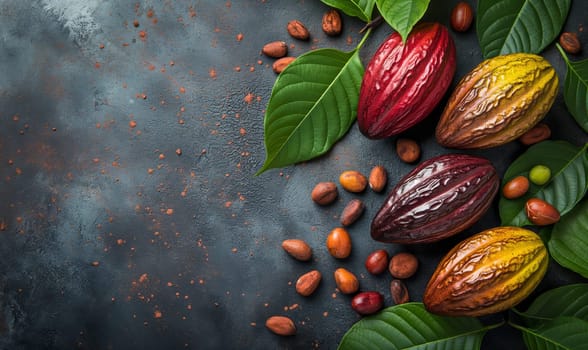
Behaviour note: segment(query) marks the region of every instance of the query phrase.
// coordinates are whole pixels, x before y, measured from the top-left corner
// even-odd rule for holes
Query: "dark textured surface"
[[[351,168],[367,173],[376,163],[387,166],[391,185],[415,166],[401,163],[393,152],[394,139],[369,141],[354,127],[326,156],[312,162],[252,176],[263,164],[263,115],[275,77],[269,59],[260,55],[261,46],[272,40],[287,40],[293,56],[321,46],[351,50],[360,39],[361,22],[344,16],[344,35],[335,39],[322,34],[320,20],[327,7],[318,1],[200,1],[0,0],[0,257],[0,349],[130,349],[335,348],[343,333],[360,318],[349,308],[350,297],[336,293],[332,272],[342,266],[358,274],[362,290],[381,290],[390,306],[389,275],[374,277],[366,273],[362,260],[374,249],[384,247],[391,253],[407,250],[417,254],[422,268],[407,284],[413,300],[421,301],[424,286],[441,256],[464,237],[498,223],[496,205],[472,229],[438,244],[406,247],[376,243],[369,238],[369,221],[386,196],[368,191],[358,195],[342,192],[339,201],[330,207],[316,207],[310,200],[310,191],[317,181],[336,180],[340,172]],[[341,262],[330,257],[324,245],[327,232],[338,225],[338,214],[351,197],[366,201],[366,215],[349,230],[354,243],[351,257]],[[588,139],[568,115],[560,95],[547,117],[555,139],[566,139],[581,145]],[[473,29],[464,34],[453,33],[458,53],[457,80],[482,59]],[[423,159],[451,151],[437,146],[432,132],[440,111],[436,110],[431,117],[405,134],[420,141]],[[518,331],[505,326],[490,331],[483,342],[486,349],[523,347]],[[285,238],[303,238],[314,248],[313,261],[301,264],[287,256],[279,246]],[[497,149],[469,152],[491,158],[501,175],[509,164],[524,148],[513,142]],[[299,327],[297,336],[278,338],[263,327],[266,317],[276,314],[289,315]],[[298,275],[316,268],[325,276],[317,292],[307,299],[296,294],[294,284]],[[580,279],[552,263],[539,291]],[[313,39],[301,43],[289,38],[284,27],[291,18],[305,21]],[[384,24],[375,31],[360,52],[364,64],[391,30]],[[577,32],[585,20],[587,3],[576,0],[564,29]],[[447,24],[452,5],[435,0],[426,18]],[[544,53],[563,80],[565,72],[560,54],[551,45]],[[588,43],[586,32],[580,32],[581,42]]]

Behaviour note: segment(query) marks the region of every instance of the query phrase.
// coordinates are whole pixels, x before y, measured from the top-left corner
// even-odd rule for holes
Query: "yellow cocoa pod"
[[[485,60],[462,78],[449,98],[436,129],[436,138],[439,144],[445,147],[461,149],[474,149],[496,147],[516,139],[541,121],[552,106],[558,91],[558,77],[552,65],[541,56],[527,53],[515,53],[495,57]]]
[[[546,272],[548,264],[548,252],[540,237],[532,231],[518,227],[497,227],[483,231],[468,238],[457,245],[442,259],[429,281],[424,294],[423,302],[427,310],[436,314],[452,316],[482,316],[497,313],[511,308],[527,297],[541,281]]]

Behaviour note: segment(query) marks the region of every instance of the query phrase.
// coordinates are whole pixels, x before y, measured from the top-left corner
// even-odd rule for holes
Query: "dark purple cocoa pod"
[[[407,244],[435,242],[460,232],[470,227],[484,215],[498,191],[500,182],[496,169],[489,160],[476,156],[461,154],[448,154],[435,157],[423,162],[404,177],[399,182],[392,190],[371,223],[371,235],[374,240],[392,243]]]
[[[389,36],[376,51],[366,68],[360,91],[357,118],[360,131],[369,138],[380,139],[396,135],[408,129],[421,121],[431,113],[444,96],[452,81],[456,66],[455,44],[447,28],[439,23],[421,23],[413,28],[405,43],[397,32]]]

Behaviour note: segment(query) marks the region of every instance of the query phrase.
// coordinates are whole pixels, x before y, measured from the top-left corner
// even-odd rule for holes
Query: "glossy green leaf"
[[[564,24],[570,8],[571,0],[480,0],[478,4],[476,22],[478,39],[485,59],[499,55],[518,52],[539,53],[559,35]]]
[[[531,304],[527,310],[522,316],[545,320],[550,320],[562,316],[573,317],[588,321],[588,283],[577,283],[558,287],[547,291],[538,296]]]
[[[375,0],[320,0],[325,4],[340,10],[344,13],[349,16],[358,18],[364,22],[368,22],[371,20],[373,11],[375,4]]]
[[[564,84],[564,101],[568,109],[576,121],[582,128],[586,132],[588,132],[588,59],[586,59],[581,61],[571,62],[559,44],[556,45],[565,61],[567,69]]]
[[[399,33],[404,41],[405,41],[414,26],[424,15],[428,7],[430,0],[376,0],[377,7],[385,21],[395,30]]]
[[[265,163],[257,173],[259,174],[271,168],[282,167],[317,157],[327,152],[349,129],[356,117],[359,92],[364,70],[357,51],[345,52],[333,49],[317,49],[300,56],[289,65],[278,77],[273,87],[264,120],[264,137],[266,153]]]
[[[522,327],[518,328],[523,332],[523,338],[528,350],[588,350],[588,322],[577,318],[569,317],[559,317],[547,322],[536,328],[526,328]]]
[[[376,314],[364,318],[354,324],[343,337],[337,349],[341,350],[398,349],[410,348],[415,349],[480,349],[482,339],[488,329],[493,327],[485,327],[477,318],[459,317],[442,317],[427,312],[422,303],[413,302],[389,307]]]
[[[569,213],[563,217],[553,228],[550,239],[547,246],[553,259],[562,266],[567,268],[588,278],[588,197],[581,202]]]
[[[501,196],[499,203],[499,212],[502,225],[521,226],[532,225],[525,214],[525,202],[532,197],[541,198],[556,207],[562,216],[568,213],[584,196],[588,188],[588,155],[587,151],[588,144],[583,147],[577,147],[566,141],[553,141],[549,140],[531,146],[509,166],[504,175],[502,185],[514,177],[520,175],[527,176],[529,171],[534,165],[541,164],[549,167],[552,175],[549,182],[541,186],[531,184],[529,190],[525,196],[511,201]]]

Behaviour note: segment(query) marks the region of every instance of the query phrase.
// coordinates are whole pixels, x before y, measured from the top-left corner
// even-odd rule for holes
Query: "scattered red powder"
[[[244,101],[248,104],[250,104],[253,100],[255,96],[251,93],[249,93],[245,96]]]

